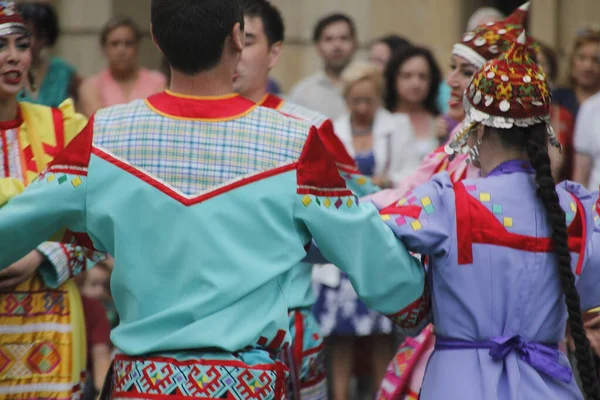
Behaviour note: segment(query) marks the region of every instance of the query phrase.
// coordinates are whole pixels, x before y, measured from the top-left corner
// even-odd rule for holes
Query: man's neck
[[[341,70],[333,69],[329,67],[326,67],[324,72],[325,72],[326,77],[330,80],[333,85],[339,85],[341,81]]]
[[[259,103],[264,99],[267,94],[267,89],[266,91],[267,83],[266,81],[263,86],[259,88],[253,89],[245,93],[240,93],[242,96],[250,100],[255,103]]]
[[[217,67],[210,70],[201,72],[193,76],[187,75],[172,69],[170,90],[176,93],[190,96],[211,97],[227,95],[233,93],[233,81],[231,72],[224,68]]]

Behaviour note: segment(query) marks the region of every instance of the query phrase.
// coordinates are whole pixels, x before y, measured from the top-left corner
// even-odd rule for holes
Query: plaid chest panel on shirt
[[[288,125],[282,124],[278,114],[269,110],[258,108],[246,116],[228,121],[217,122],[182,120],[165,117],[152,112],[142,100],[131,104],[101,111],[95,116],[94,141],[96,145],[126,160],[134,166],[149,173],[186,195],[196,195],[243,176],[268,170],[284,164],[296,161],[300,156],[308,131],[305,124],[292,123]]]
[[[284,101],[279,110],[283,113],[302,119],[309,122],[316,127],[320,127],[328,118],[320,112],[312,110],[289,101]]]

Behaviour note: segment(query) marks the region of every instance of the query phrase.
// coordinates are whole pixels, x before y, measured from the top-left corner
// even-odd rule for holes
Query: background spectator
[[[569,73],[566,85],[553,91],[553,104],[558,118],[560,139],[564,148],[560,178],[572,178],[579,182],[589,181],[591,166],[589,158],[584,154],[574,154],[573,145],[573,138],[574,126],[580,105],[600,90],[600,31],[590,28],[580,31],[575,43],[571,56]]]
[[[370,63],[377,67],[378,70],[383,74],[392,55],[400,51],[405,48],[410,47],[411,43],[406,39],[398,35],[388,35],[374,40],[370,45],[368,59]]]
[[[136,99],[142,99],[161,91],[166,87],[167,81],[163,74],[140,67],[138,57],[141,32],[133,20],[127,17],[114,17],[105,24],[101,33],[100,42],[106,59],[108,63],[108,67],[96,75],[85,80],[81,86],[80,91],[81,109],[89,117],[99,109],[118,104],[123,104]]]
[[[598,93],[584,103],[581,108],[577,119],[574,138],[574,146],[576,153],[576,161],[575,180],[591,190],[598,190],[600,183],[600,93]]]
[[[401,178],[407,167],[403,164],[405,160],[401,156],[412,136],[412,130],[409,118],[405,115],[394,116],[383,108],[382,101],[384,84],[383,77],[376,67],[369,64],[357,63],[348,67],[341,76],[344,83],[344,97],[349,111],[335,121],[334,125],[336,133],[347,148],[348,152],[355,157],[358,166],[363,174],[372,177],[374,182],[381,187],[390,187]]]
[[[32,65],[30,71],[30,85],[22,90],[20,96],[22,100],[52,107],[57,107],[65,100],[70,97],[76,101],[79,87],[81,80],[77,74],[75,68],[62,59],[51,55],[51,50],[57,42],[60,32],[58,18],[52,5],[45,2],[29,2],[18,5],[18,9],[28,27],[31,31],[33,38],[31,50],[32,54]]]
[[[392,113],[408,115],[412,125],[413,139],[406,148],[402,157],[411,161],[406,164],[413,171],[417,168],[422,158],[437,147],[439,139],[447,136],[447,129],[444,124],[440,125],[440,113],[437,103],[437,94],[441,79],[441,72],[430,51],[421,47],[411,47],[395,55],[390,62],[386,71],[385,107]]]
[[[495,8],[491,7],[483,7],[476,10],[469,19],[467,23],[467,31],[472,31],[478,26],[486,23],[499,21],[504,19],[507,17],[502,12]]]
[[[112,345],[110,339],[110,331],[111,327],[105,313],[102,305],[98,300],[82,295],[81,297],[85,320],[87,345],[88,379],[83,396],[83,400],[91,400],[96,399],[103,386],[104,381],[110,367]]]
[[[346,110],[341,93],[341,73],[349,65],[353,58],[358,45],[355,25],[351,18],[343,14],[331,14],[319,20],[314,29],[313,40],[324,65],[324,70],[316,73],[297,84],[290,94],[291,101],[322,113],[331,119],[335,119],[343,114]]]

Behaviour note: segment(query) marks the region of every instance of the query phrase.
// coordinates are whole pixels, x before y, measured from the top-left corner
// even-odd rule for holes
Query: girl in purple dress
[[[383,219],[411,251],[428,255],[428,277],[436,339],[435,349],[428,363],[420,396],[421,400],[482,400],[583,399],[566,357],[557,347],[564,338],[567,318],[576,347],[576,356],[585,394],[589,399],[600,399],[600,391],[580,311],[600,306],[600,228],[594,226],[596,195],[592,195],[579,185],[568,182],[556,186],[551,174],[547,142],[559,146],[549,123],[550,97],[544,74],[530,57],[524,33],[505,55],[487,63],[474,77],[465,94],[466,123],[445,149],[450,154],[469,152],[472,163],[480,169],[482,178],[453,183],[447,173],[442,173],[380,212]]]

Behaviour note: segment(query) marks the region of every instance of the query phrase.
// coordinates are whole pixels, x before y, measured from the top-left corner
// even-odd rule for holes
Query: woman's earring
[[[469,156],[466,161],[469,164],[473,163],[478,164],[479,164],[479,155],[480,155],[479,151],[479,147],[482,143],[482,139],[478,139],[476,145],[471,148],[469,152]]]

